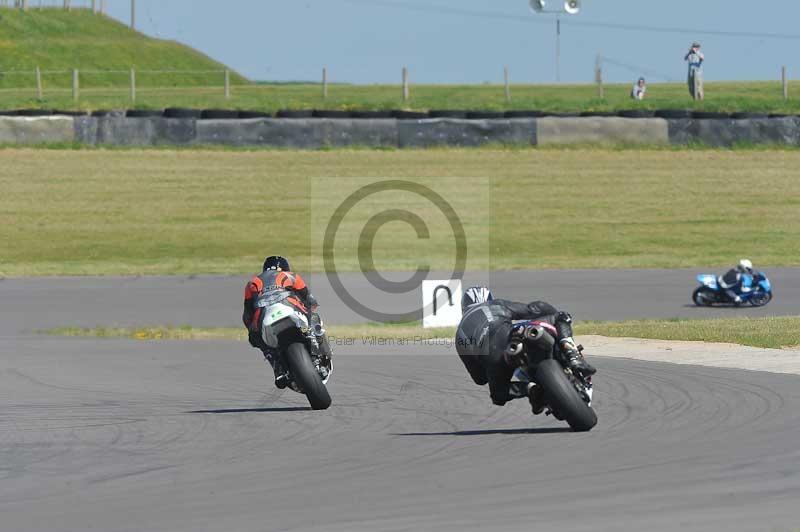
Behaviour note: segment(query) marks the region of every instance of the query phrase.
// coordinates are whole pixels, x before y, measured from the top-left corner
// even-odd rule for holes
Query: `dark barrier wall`
[[[734,120],[730,119],[702,119],[698,120],[686,119],[669,119],[669,142],[674,145],[684,145],[695,142],[700,142],[709,146],[726,147],[739,143],[756,144],[774,144],[794,146],[800,146],[800,117],[779,118]]]
[[[611,144],[684,145],[695,143],[724,147],[740,143],[800,146],[800,117],[789,117],[754,119],[682,119],[595,117],[559,117],[467,120],[450,118],[408,120],[386,119],[268,118],[217,120],[200,120],[192,118],[134,117],[109,116],[97,117],[0,117],[0,144],[23,145],[54,143],[78,143],[91,145],[146,146],[165,145],[188,146],[217,145],[242,146],[266,146],[303,149],[349,146],[415,148],[442,146],[477,146],[489,144],[532,145],[586,144],[607,143]]]

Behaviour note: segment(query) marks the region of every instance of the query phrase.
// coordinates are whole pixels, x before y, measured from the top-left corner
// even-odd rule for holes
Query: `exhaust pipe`
[[[525,337],[528,342],[540,349],[547,351],[551,351],[555,345],[555,338],[550,334],[541,326],[529,326],[525,332]]]

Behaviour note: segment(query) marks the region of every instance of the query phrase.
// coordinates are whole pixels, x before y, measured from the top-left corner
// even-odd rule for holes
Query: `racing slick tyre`
[[[466,118],[471,120],[482,119],[480,120],[491,119],[502,119],[506,116],[504,112],[488,111],[470,111],[466,113]]]
[[[239,119],[239,110],[221,109],[206,109],[201,112],[201,119]]]
[[[655,116],[655,111],[650,110],[638,109],[631,109],[627,110],[620,110],[617,114],[618,117],[627,118],[651,118]]]
[[[688,119],[692,118],[692,113],[690,110],[682,109],[663,109],[655,111],[655,117],[659,118],[670,119]]]
[[[693,292],[692,297],[693,302],[698,306],[711,306],[714,300],[713,293],[711,290],[706,287],[703,286],[699,287]]]
[[[328,391],[315,367],[304,343],[297,342],[289,345],[286,351],[286,359],[292,376],[296,382],[307,396],[310,405],[313,410],[323,410],[329,408],[332,402]]]
[[[749,302],[752,306],[757,307],[765,306],[772,300],[773,296],[771,292],[762,292],[754,295],[749,299]]]
[[[180,108],[166,108],[163,114],[164,118],[196,119],[200,119],[202,116],[202,111],[198,109]]]
[[[161,118],[163,115],[163,110],[143,109],[131,109],[126,111],[125,116],[135,118]]]
[[[575,432],[583,432],[591,430],[597,423],[597,417],[595,412],[583,399],[570,381],[561,365],[555,359],[548,359],[540,363],[536,369],[535,380],[544,389],[546,402],[558,418],[563,418]]]
[[[244,111],[239,111],[238,116],[239,119],[253,119],[268,118],[272,118],[272,115],[265,112],[257,111],[252,111],[242,110]]]
[[[538,110],[514,110],[510,111],[506,111],[503,116],[508,119],[523,118],[536,118],[545,116],[547,114],[545,112]]]
[[[745,119],[765,119],[769,118],[769,113],[747,112],[735,112],[731,114],[731,118],[736,120]]]

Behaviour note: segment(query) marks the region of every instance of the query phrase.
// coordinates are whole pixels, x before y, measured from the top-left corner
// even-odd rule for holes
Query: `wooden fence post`
[[[73,69],[72,74],[72,88],[73,98],[74,102],[78,102],[80,97],[79,76],[79,69]]]
[[[507,103],[511,103],[511,96],[509,80],[509,70],[506,65],[504,68],[504,76],[505,94],[505,98]]]
[[[403,67],[402,72],[402,80],[403,102],[407,102],[409,98],[409,88],[408,71],[408,67]]]
[[[137,95],[136,86],[136,73],[135,68],[132,67],[130,71],[130,96],[131,100],[135,105]]]
[[[323,100],[327,100],[328,96],[328,84],[327,67],[323,67],[322,74],[322,92]]]
[[[782,70],[782,81],[783,97],[784,101],[788,101],[788,86],[787,67],[783,65]]]
[[[598,54],[596,58],[595,74],[595,78],[598,88],[598,99],[604,99],[604,92],[602,72],[602,56]]]
[[[43,99],[43,90],[42,83],[41,70],[38,65],[35,70],[36,85],[37,91],[37,97],[39,100]]]

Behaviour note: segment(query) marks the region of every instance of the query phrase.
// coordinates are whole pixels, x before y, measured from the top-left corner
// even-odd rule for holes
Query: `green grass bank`
[[[322,271],[321,236],[331,213],[345,192],[367,181],[403,179],[426,184],[440,192],[464,218],[466,236],[479,243],[470,249],[468,269],[579,268],[723,267],[743,256],[757,257],[759,266],[800,266],[800,151],[618,150],[585,149],[559,150],[450,149],[398,151],[345,150],[305,152],[278,151],[70,150],[0,149],[0,276],[250,273],[269,251],[291,256],[298,271]],[[376,209],[406,207],[431,221],[431,238],[421,239],[406,223],[388,223],[374,234],[374,267],[380,271],[417,269],[419,256],[435,270],[453,268],[454,236],[429,204],[419,210],[420,198],[391,194],[372,198],[367,208],[351,210],[337,235],[337,267],[341,272],[360,269],[361,231]],[[740,191],[720,201],[718,195],[723,190]]]

